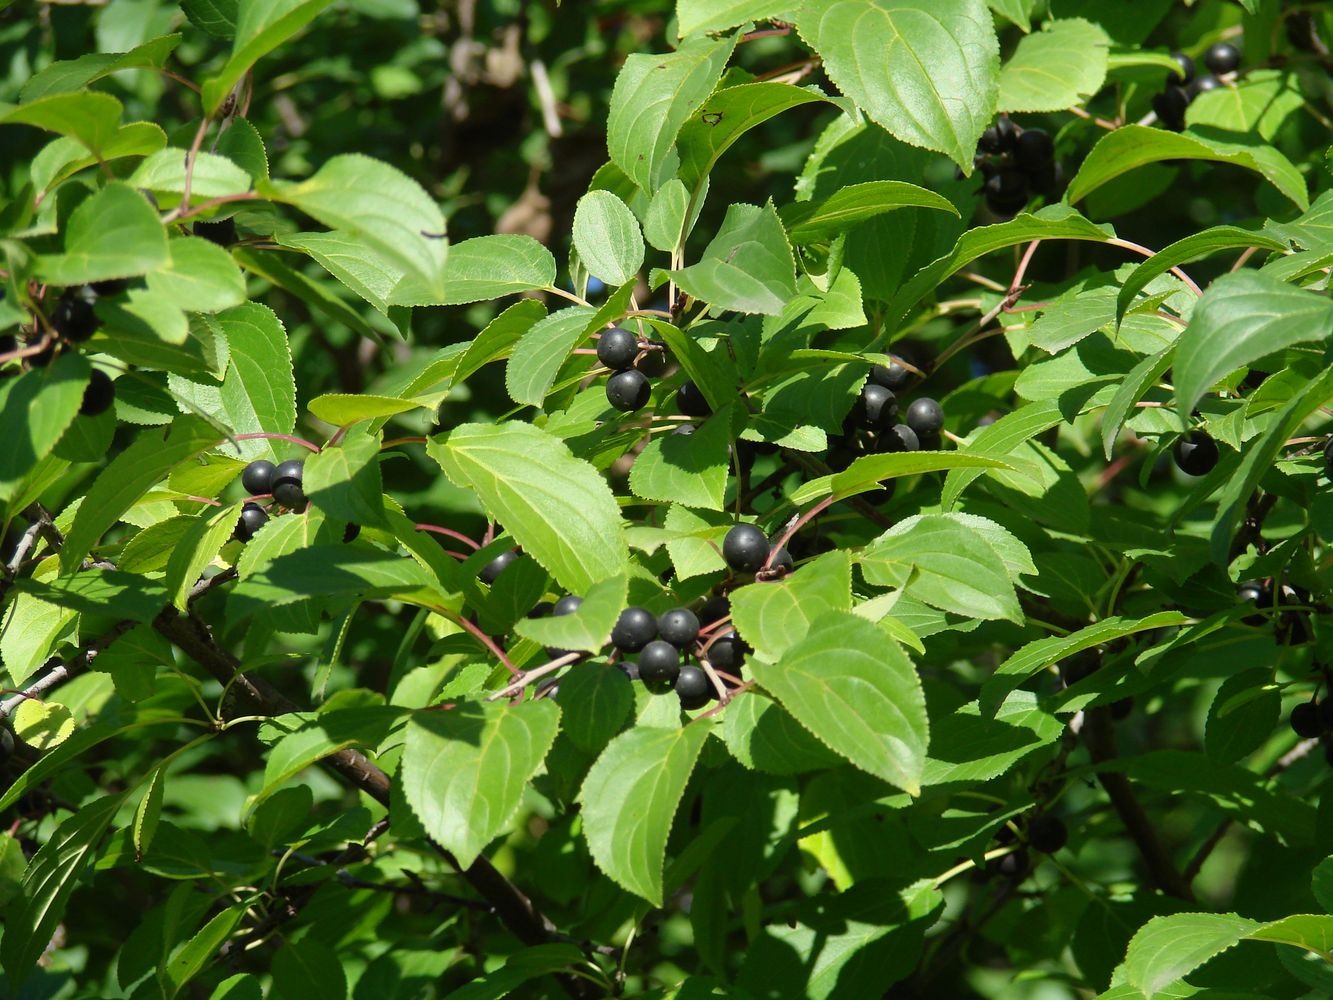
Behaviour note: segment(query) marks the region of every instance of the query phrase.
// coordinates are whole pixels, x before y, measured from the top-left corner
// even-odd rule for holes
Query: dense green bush
[[[605,0],[599,3],[450,0],[111,0],[10,6],[0,12],[0,661],[0,966],[10,994],[25,998],[805,997],[1290,998],[1333,994],[1333,796],[1324,802],[1333,750],[1333,485],[1333,356],[1332,10],[1276,0]]]

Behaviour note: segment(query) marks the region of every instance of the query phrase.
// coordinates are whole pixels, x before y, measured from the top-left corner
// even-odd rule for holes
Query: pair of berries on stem
[[[294,510],[304,508],[308,502],[303,490],[303,460],[291,460],[276,464],[263,459],[250,462],[241,473],[242,486],[252,496],[271,496],[280,506]],[[233,536],[243,542],[250,541],[269,519],[267,511],[258,503],[251,501],[244,504]],[[355,535],[350,524],[347,534]]]
[[[635,412],[647,404],[651,395],[650,375],[660,375],[666,368],[665,352],[655,345],[643,345],[635,334],[621,327],[614,327],[604,331],[599,337],[595,353],[599,362],[613,372],[606,382],[606,394],[609,404],[623,412]]]

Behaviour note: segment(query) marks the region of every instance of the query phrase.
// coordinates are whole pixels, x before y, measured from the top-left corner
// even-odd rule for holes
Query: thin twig
[[[512,697],[518,694],[527,686],[583,657],[585,653],[576,651],[565,654],[550,661],[545,664],[530,671],[517,671],[512,683],[505,688],[488,696],[487,701],[493,701],[508,697]]]

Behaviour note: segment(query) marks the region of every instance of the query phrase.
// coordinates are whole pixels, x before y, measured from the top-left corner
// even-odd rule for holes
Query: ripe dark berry
[[[609,376],[606,385],[606,395],[610,405],[623,412],[634,412],[646,405],[651,395],[651,386],[647,377],[635,368]]]
[[[649,611],[641,607],[632,606],[625,609],[620,615],[611,633],[611,641],[621,652],[628,653],[638,652],[649,642],[657,637],[657,620]]]
[[[664,693],[672,688],[680,671],[679,653],[673,645],[661,639],[656,639],[647,643],[636,658],[640,678],[652,693]]]
[[[913,401],[906,410],[905,421],[909,428],[919,437],[937,434],[944,426],[944,414],[941,406],[937,401],[928,397],[922,397]]]
[[[29,368],[44,368],[54,359],[60,342],[58,338],[53,337],[46,341],[45,345],[38,353],[27,356],[25,360]]]
[[[1185,123],[1185,111],[1192,96],[1184,87],[1169,83],[1161,93],[1153,97],[1152,105],[1154,112],[1163,126],[1172,131],[1182,131]]]
[[[634,364],[634,368],[650,378],[657,378],[663,375],[669,367],[669,356],[665,350],[651,350],[644,352]]]
[[[693,643],[698,637],[700,626],[699,620],[693,612],[685,608],[677,608],[665,612],[657,621],[657,630],[660,637],[678,648],[684,648]]]
[[[775,571],[791,572],[794,568],[794,562],[792,556],[785,547],[780,549],[773,555],[770,568]]]
[[[581,597],[573,595],[566,595],[554,603],[551,613],[556,616],[562,616],[570,614],[577,610],[584,601]]]
[[[1018,879],[1025,876],[1030,867],[1030,859],[1026,851],[1020,848],[998,859],[996,868],[1000,874],[1009,878]]]
[[[268,515],[258,503],[248,502],[242,508],[239,520],[234,530],[234,537],[243,542],[250,541],[269,519]]]
[[[1206,52],[1203,58],[1205,66],[1213,73],[1219,75],[1234,71],[1239,67],[1241,59],[1241,53],[1235,46],[1224,42],[1220,42],[1211,46]]]
[[[106,411],[114,402],[115,390],[113,381],[102,370],[94,368],[91,373],[89,383],[84,392],[79,412],[87,416],[96,416]]]
[[[596,350],[596,355],[600,363],[613,371],[624,371],[631,368],[639,352],[638,340],[634,333],[619,327],[606,330],[600,335]]]
[[[859,425],[867,429],[876,430],[891,425],[897,414],[898,406],[896,397],[892,391],[874,383],[866,383],[853,409],[854,417]]]
[[[304,508],[308,502],[302,488],[303,464],[302,460],[289,460],[278,465],[275,469],[273,475],[271,493],[274,499],[283,506],[290,509]]]
[[[699,666],[687,665],[680,668],[673,686],[679,698],[683,709],[690,710],[701,708],[708,703],[715,692],[707,675]]]
[[[479,574],[479,579],[488,586],[493,584],[500,573],[518,558],[518,552],[512,549],[501,553],[484,566]]]
[[[1007,118],[999,118],[995,125],[989,127],[983,132],[977,147],[986,153],[997,154],[1005,152],[1010,149],[1016,136],[1017,130],[1013,123]]]
[[[986,181],[983,187],[987,206],[996,215],[1013,215],[1026,205],[1029,192],[1029,183],[1026,174],[1016,169],[1006,169],[998,172]]]
[[[920,442],[917,434],[907,424],[899,423],[880,434],[877,443],[877,451],[882,453],[909,452],[920,450]]]
[[[1168,78],[1179,86],[1186,86],[1195,79],[1195,64],[1193,59],[1184,53],[1178,51],[1171,53],[1171,58],[1180,69],[1180,76]]]
[[[1191,101],[1196,98],[1201,94],[1217,89],[1223,85],[1216,77],[1210,74],[1206,74],[1196,79],[1187,89],[1187,94]]]
[[[1028,825],[1028,839],[1031,847],[1043,853],[1054,853],[1062,848],[1068,841],[1068,832],[1065,823],[1056,816],[1044,814],[1033,817]]]
[[[554,606],[553,602],[547,601],[541,601],[530,610],[526,616],[529,619],[540,619],[552,614]]]
[[[724,596],[717,596],[709,599],[700,610],[698,616],[702,626],[706,626],[729,616],[731,612],[729,599]]]
[[[276,467],[272,462],[261,459],[250,462],[243,471],[241,479],[243,487],[249,495],[264,495],[271,494]]]
[[[1015,141],[1013,157],[1019,168],[1031,175],[1047,169],[1054,160],[1054,143],[1047,131],[1037,128],[1030,128],[1023,131]]]
[[[1214,469],[1220,456],[1216,442],[1207,433],[1200,431],[1192,431],[1181,437],[1174,446],[1173,455],[1176,465],[1188,475],[1197,477],[1206,475]]]
[[[356,523],[348,522],[345,526],[342,540],[344,544],[350,543],[359,536],[362,526]]]
[[[1313,738],[1319,736],[1323,730],[1318,708],[1314,702],[1306,702],[1296,705],[1292,710],[1289,717],[1290,726],[1297,735],[1303,738]]]
[[[61,336],[73,342],[85,341],[96,331],[98,323],[94,313],[93,302],[96,296],[88,288],[68,291],[60,300],[51,319],[52,325]]]
[[[907,387],[911,380],[912,375],[910,371],[896,360],[887,365],[874,365],[871,371],[870,381],[887,389],[897,392]]]
[[[729,530],[723,541],[722,552],[724,559],[729,567],[737,572],[754,573],[762,568],[768,556],[770,548],[768,540],[763,531],[751,524],[743,523],[734,526]]]
[[[677,394],[677,408],[682,414],[695,417],[706,417],[712,414],[711,407],[697,385],[691,381],[685,381],[680,387]]]
[[[738,674],[743,664],[748,647],[735,631],[731,631],[714,640],[708,648],[707,658],[713,667],[734,675]]]

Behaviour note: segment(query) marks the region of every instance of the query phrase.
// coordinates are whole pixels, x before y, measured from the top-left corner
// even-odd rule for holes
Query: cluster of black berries
[[[647,404],[651,395],[650,377],[661,375],[666,369],[665,351],[660,345],[641,343],[638,337],[630,331],[619,326],[603,331],[598,340],[596,355],[600,363],[613,372],[606,382],[606,396],[612,406],[624,412],[635,412]]]
[[[685,607],[673,608],[656,617],[646,609],[632,605],[621,613],[611,633],[612,644],[623,655],[636,654],[636,660],[625,664],[627,676],[641,681],[653,694],[676,693],[684,710],[700,709],[719,694],[703,667],[682,660],[692,654],[726,676],[723,683],[737,683],[748,648],[735,630],[718,631],[714,636],[700,633],[729,614],[729,605],[725,598],[717,598],[704,605],[699,614]]]
[[[35,344],[46,338],[45,345],[40,351],[25,358],[28,368],[46,367],[61,348],[88,340],[99,327],[93,306],[99,296],[113,294],[124,289],[126,281],[114,280],[76,286],[65,290],[57,300],[49,321],[55,336],[50,338],[38,327],[34,327],[24,346]],[[102,370],[93,368],[78,412],[87,416],[97,416],[109,409],[115,400],[114,381]],[[0,354],[8,354],[19,349],[18,339],[12,334],[0,337]]]
[[[304,509],[308,501],[302,489],[303,465],[302,460],[289,460],[276,465],[263,459],[250,462],[242,472],[242,485],[253,499],[244,503],[239,521],[234,532],[234,537],[243,542],[249,541],[269,519],[268,509],[255,500],[271,497],[281,507],[294,510]],[[348,524],[343,541],[350,541],[359,531],[359,525]]]
[[[856,402],[843,424],[843,438],[830,453],[829,464],[836,471],[840,471],[861,454],[939,450],[945,415],[941,406],[934,398],[918,397],[901,411],[898,395],[912,380],[911,370],[895,360],[888,365],[875,365]]]
[[[1259,608],[1278,609],[1288,606],[1276,616],[1276,630],[1279,641],[1285,644],[1305,644],[1311,637],[1305,614],[1291,605],[1309,605],[1311,598],[1310,592],[1302,587],[1287,584],[1279,593],[1268,580],[1248,580],[1240,583],[1237,588],[1237,598],[1239,602],[1252,604]],[[1267,624],[1271,617],[1263,614],[1245,615],[1241,620],[1246,624],[1258,626]]]
[[[1021,128],[1005,117],[1001,117],[995,124],[984,131],[978,143],[974,164],[984,178],[983,192],[987,206],[995,215],[1012,216],[1026,205],[1031,194],[1050,194],[1056,187],[1059,180],[1059,171],[1054,155],[1054,143],[1049,134],[1040,128]]]
[[[1152,107],[1157,117],[1165,128],[1178,132],[1184,130],[1186,109],[1199,94],[1215,89],[1222,85],[1219,78],[1236,70],[1240,66],[1241,54],[1236,47],[1228,43],[1216,43],[1207,50],[1203,58],[1204,64],[1210,72],[1197,77],[1195,63],[1189,56],[1179,52],[1172,53],[1172,58],[1180,69],[1178,78],[1168,81],[1163,91],[1153,97]]]

